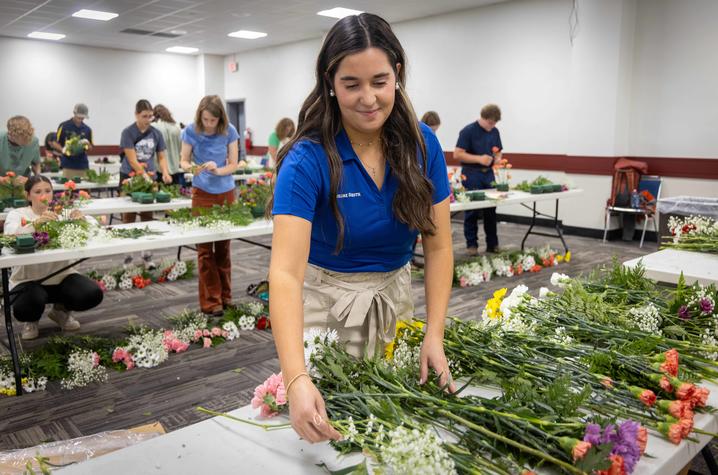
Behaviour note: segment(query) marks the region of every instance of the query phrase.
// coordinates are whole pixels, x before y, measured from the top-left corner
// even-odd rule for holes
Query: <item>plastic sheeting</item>
[[[41,473],[39,458],[47,459],[45,466],[53,471],[65,466],[88,460],[95,457],[118,450],[161,435],[157,432],[137,432],[130,430],[105,431],[104,432],[69,440],[48,443],[29,448],[0,452],[0,473],[9,475],[22,474],[30,467],[37,473]]]
[[[658,209],[661,214],[669,214],[686,216],[697,215],[714,218],[718,219],[718,198],[704,197],[678,196],[676,197],[662,198],[658,200]]]

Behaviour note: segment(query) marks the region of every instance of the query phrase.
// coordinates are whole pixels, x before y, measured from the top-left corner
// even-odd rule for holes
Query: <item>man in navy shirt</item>
[[[92,148],[92,130],[84,121],[88,117],[88,108],[85,104],[79,103],[75,105],[72,118],[60,124],[58,128],[56,136],[57,142],[53,143],[56,150],[62,153],[61,160],[61,166],[63,170],[63,175],[68,178],[72,178],[76,176],[84,177],[89,167],[89,162],[86,152]],[[86,148],[78,153],[69,155],[64,151],[66,141],[74,136],[78,136],[85,141]]]
[[[454,155],[462,164],[462,174],[466,177],[463,184],[466,189],[473,190],[493,188],[495,179],[492,167],[495,160],[500,160],[502,147],[500,134],[495,124],[501,120],[501,112],[498,106],[493,104],[488,104],[482,108],[479,120],[473,122],[462,129],[457,142]],[[477,222],[479,217],[483,212],[484,230],[486,235],[487,247],[487,252],[498,252],[498,246],[496,208],[487,208],[483,210],[466,211],[464,219],[464,232],[468,255],[478,255],[478,229]]]

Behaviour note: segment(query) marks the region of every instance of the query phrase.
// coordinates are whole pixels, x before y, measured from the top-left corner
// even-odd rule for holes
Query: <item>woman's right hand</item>
[[[329,422],[322,396],[309,377],[301,377],[290,386],[291,392],[286,395],[289,401],[290,419],[292,427],[301,437],[311,443],[321,442],[327,440],[341,440],[341,435]]]
[[[34,224],[39,225],[45,223],[49,221],[54,221],[58,219],[57,215],[53,212],[51,211],[45,211],[39,218],[35,220]]]

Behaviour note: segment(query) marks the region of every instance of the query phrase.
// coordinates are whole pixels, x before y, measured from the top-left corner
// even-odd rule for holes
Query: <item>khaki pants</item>
[[[304,292],[304,330],[311,328],[335,329],[339,336],[339,341],[346,344],[347,351],[355,357],[382,355],[385,345],[395,338],[397,320],[411,320],[414,311],[412,291],[410,265],[405,266],[392,272],[380,273],[375,272],[341,273],[331,271],[309,264],[305,273]]]

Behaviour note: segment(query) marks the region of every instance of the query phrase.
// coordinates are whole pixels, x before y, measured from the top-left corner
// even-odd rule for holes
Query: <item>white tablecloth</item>
[[[345,457],[340,456],[326,443],[312,445],[302,440],[290,429],[269,431],[221,417],[215,417],[139,444],[59,471],[64,475],[88,475],[92,474],[113,475],[161,473],[174,474],[222,473],[305,474],[327,474],[325,470],[316,465],[324,463],[332,470],[353,465],[361,461],[363,456],[356,454]],[[650,433],[646,453],[655,458],[643,457],[634,471],[634,475],[674,475],[690,462],[710,440],[710,436],[696,436],[700,443],[684,441],[677,446]],[[279,417],[266,421],[258,420],[258,411],[246,406],[230,413],[234,416],[269,423],[287,422],[285,417]],[[695,427],[712,432],[718,431],[718,420],[715,415],[701,414],[696,416]],[[718,386],[707,384],[711,391],[708,404],[718,407]],[[485,389],[471,392],[487,395]]]
[[[626,261],[622,265],[634,269],[640,262],[644,266],[646,277],[662,282],[677,284],[682,272],[687,284],[699,283],[703,285],[708,285],[712,283],[718,283],[718,255],[713,254],[693,252],[675,249],[666,249]]]

